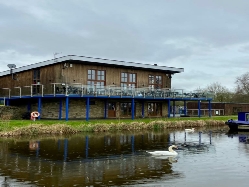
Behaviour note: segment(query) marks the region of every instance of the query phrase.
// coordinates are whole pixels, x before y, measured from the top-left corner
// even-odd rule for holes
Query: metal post
[[[55,84],[53,84],[54,86],[53,85],[54,94],[54,98],[56,93],[55,87]]]
[[[66,121],[68,121],[69,111],[69,97],[67,95],[66,100]]]
[[[88,96],[87,98],[86,102],[87,100],[86,107],[86,121],[89,121],[89,114],[90,106],[89,108],[90,103],[90,99]]]
[[[170,118],[170,112],[171,114],[170,105],[170,98],[168,101],[168,118]]]
[[[173,117],[175,117],[175,100],[173,100]]]
[[[40,114],[38,117],[39,120],[41,116],[41,109],[42,105],[41,101],[41,97],[39,97],[38,100],[38,111]]]
[[[211,100],[207,101],[209,102],[209,117],[213,116],[212,115],[211,108]]]
[[[198,100],[198,116],[200,119],[201,115],[201,109],[200,111],[201,106],[201,102],[202,101]]]
[[[44,94],[44,85],[41,85],[42,91],[42,98]]]
[[[131,113],[132,111],[132,120],[134,120],[134,112],[135,104],[134,99],[133,97],[131,105],[132,109]]]
[[[184,115],[186,116],[187,115],[187,111],[186,100],[184,100]]]

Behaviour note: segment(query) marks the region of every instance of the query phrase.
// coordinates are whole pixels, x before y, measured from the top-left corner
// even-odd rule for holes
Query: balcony
[[[47,85],[37,84],[33,84],[21,87],[14,87],[13,89],[9,88],[0,88],[0,98],[11,98],[38,97],[36,96],[43,97],[56,97],[60,96],[81,97],[105,97],[128,98],[135,98],[158,99],[181,99],[188,100],[192,99],[197,100],[208,100],[212,99],[213,95],[212,93],[204,92],[200,90],[192,92],[184,92],[184,89],[176,89],[162,88],[158,89],[149,87],[142,87],[138,88],[130,87],[119,87],[115,85],[111,85],[103,86],[97,84],[95,85],[84,85],[80,83],[64,84],[66,83],[52,83]]]

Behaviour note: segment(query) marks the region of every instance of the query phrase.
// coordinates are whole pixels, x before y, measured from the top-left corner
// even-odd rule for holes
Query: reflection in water
[[[169,145],[176,144],[179,148],[182,155],[206,153],[213,147],[211,139],[212,133],[206,134],[196,132],[189,134],[182,132],[142,132],[131,134],[126,133],[114,134],[109,133],[97,134],[81,134],[64,137],[44,137],[13,139],[0,139],[0,175],[5,176],[12,180],[12,184],[14,184],[13,180],[35,186],[91,186],[115,186],[137,184],[145,184],[163,180],[178,179],[186,176],[180,171],[174,171],[174,165],[178,163],[179,157],[157,156],[151,156],[145,151],[158,150],[167,150]],[[202,136],[209,139],[208,143],[203,141]]]
[[[140,183],[143,184],[149,181],[154,181],[159,179],[164,175],[172,175],[172,177],[180,177],[181,174],[173,171],[172,166],[177,160],[173,158],[157,158],[147,155],[145,150],[150,150],[158,148],[165,149],[168,145],[169,133],[152,133],[128,134],[99,134],[79,135],[61,138],[46,138],[22,139],[18,140],[12,139],[2,139],[0,143],[0,163],[1,175],[16,179],[20,182],[24,182],[28,181],[39,186],[69,186],[101,185],[105,186],[110,185],[120,185]]]
[[[249,131],[230,131],[227,133],[228,137],[234,138],[232,137],[238,137],[239,142],[249,144]]]

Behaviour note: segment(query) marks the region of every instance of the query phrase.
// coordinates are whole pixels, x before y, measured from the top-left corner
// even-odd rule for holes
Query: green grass
[[[9,122],[9,126],[16,127],[20,127],[27,126],[33,124],[51,125],[58,124],[66,124],[70,126],[77,126],[75,127],[85,124],[102,124],[100,123],[107,124],[115,124],[124,123],[141,122],[148,123],[152,121],[162,120],[165,121],[179,121],[189,120],[193,121],[202,120],[208,120],[212,119],[213,120],[218,120],[225,121],[229,119],[237,119],[237,116],[215,116],[211,117],[186,117],[166,118],[139,118],[134,120],[130,119],[90,119],[89,121],[83,120],[67,120],[69,121],[63,120],[42,120],[44,119],[34,121],[28,120],[10,120]],[[7,123],[7,121],[4,122]]]

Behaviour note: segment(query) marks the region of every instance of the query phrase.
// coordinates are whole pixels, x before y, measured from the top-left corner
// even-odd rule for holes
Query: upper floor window
[[[134,73],[126,73],[122,72],[121,75],[121,87],[128,88],[126,87],[135,88],[137,84],[137,75]]]
[[[33,90],[33,94],[41,93],[40,92],[40,85],[39,87],[40,81],[40,69],[38,68],[36,69],[34,69],[33,72],[33,83],[31,83],[35,85],[32,86]]]
[[[153,88],[158,89],[162,88],[162,76],[156,75],[149,75],[149,87],[155,89]]]
[[[40,69],[38,68],[39,69],[34,69],[33,72],[33,84],[38,84],[36,83],[40,82]]]
[[[95,85],[97,88],[104,87],[106,82],[106,76],[105,76],[106,74],[104,70],[98,70],[90,69],[92,70],[88,70],[88,76],[87,85]]]

